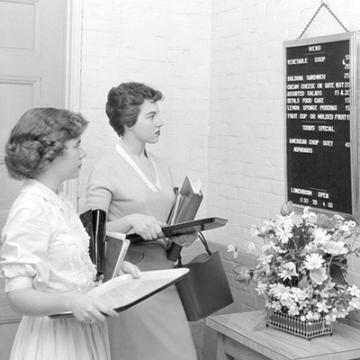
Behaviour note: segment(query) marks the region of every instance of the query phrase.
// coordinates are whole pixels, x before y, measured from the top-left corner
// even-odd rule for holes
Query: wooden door
[[[66,45],[68,0],[0,0],[0,142],[0,228],[3,227],[10,206],[16,195],[22,183],[9,179],[4,164],[4,146],[10,130],[21,115],[30,108],[46,106],[65,107],[66,70]],[[7,304],[1,279],[0,284],[0,359],[7,359],[18,322],[20,317],[12,312]]]

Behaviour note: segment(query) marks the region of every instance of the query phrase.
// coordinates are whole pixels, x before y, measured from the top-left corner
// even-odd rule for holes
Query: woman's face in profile
[[[56,171],[56,173],[62,181],[68,180],[74,178],[76,178],[79,174],[80,169],[82,165],[82,160],[86,155],[85,151],[81,147],[81,139],[79,136],[78,138],[72,139],[65,142],[65,148],[63,154],[59,156],[53,161],[48,170],[52,171]]]
[[[157,103],[149,100],[145,100],[141,106],[139,115],[135,125],[128,130],[132,131],[139,140],[144,143],[157,143],[159,139],[160,134],[160,130],[163,124],[159,116],[159,109]]]

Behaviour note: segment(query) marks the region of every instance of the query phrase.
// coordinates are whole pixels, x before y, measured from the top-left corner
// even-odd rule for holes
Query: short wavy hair
[[[37,176],[50,164],[59,156],[63,154],[67,141],[78,138],[83,132],[89,123],[79,114],[64,109],[46,108],[33,108],[24,113],[12,130],[5,147],[5,163],[10,177],[17,179],[29,179]]]
[[[134,126],[137,120],[140,110],[141,105],[143,104],[145,100],[149,100],[153,102],[156,102],[163,99],[163,94],[159,91],[152,88],[142,83],[132,82],[123,83],[115,87],[111,88],[108,94],[106,106],[106,113],[109,119],[110,124],[118,135],[121,136],[124,134],[125,126],[130,127]]]

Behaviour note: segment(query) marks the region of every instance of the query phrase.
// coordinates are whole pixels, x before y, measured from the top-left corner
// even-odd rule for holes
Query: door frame
[[[81,56],[82,40],[82,29],[83,7],[83,0],[67,0],[67,16],[66,43],[65,66],[65,108],[75,112],[80,112],[81,90],[81,68],[82,60]],[[78,188],[79,180],[77,179],[66,181],[64,185],[64,191],[67,196],[72,202],[77,211],[78,209]]]
[[[64,107],[73,111],[79,112],[80,106],[81,65],[82,23],[83,0],[66,0],[66,20],[65,53],[63,58],[65,62],[65,84],[64,88],[65,92],[64,97]],[[78,179],[66,182],[64,186],[64,190],[67,195],[72,200],[75,205],[77,205],[78,192]],[[18,323],[21,317],[20,315],[14,313],[7,316],[1,315],[0,323],[0,327],[12,324]],[[29,83],[41,86],[35,82],[39,79],[28,78]],[[23,78],[20,82],[24,82]],[[2,309],[0,305],[0,313]],[[39,102],[35,101],[36,105]],[[14,81],[13,77],[11,80]],[[2,345],[1,340],[0,345]]]

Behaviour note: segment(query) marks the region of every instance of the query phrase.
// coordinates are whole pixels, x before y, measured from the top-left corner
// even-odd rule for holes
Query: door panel
[[[0,4],[0,32],[2,35],[0,38],[0,47],[3,52],[7,50],[10,52],[28,50],[33,50],[35,42],[35,30],[36,18],[38,6],[34,3],[30,3],[26,2],[22,3],[15,3],[7,1],[2,1]],[[17,25],[21,22],[21,26]]]
[[[0,229],[4,224],[8,211],[22,183],[8,178],[4,162],[4,146],[11,128],[23,113],[30,108],[46,106],[65,107],[65,68],[66,23],[68,0],[0,0],[0,190]],[[12,342],[7,340],[13,337],[19,317],[9,309],[3,289],[3,281],[0,281],[0,338],[1,358],[8,358],[3,354],[9,354]]]

